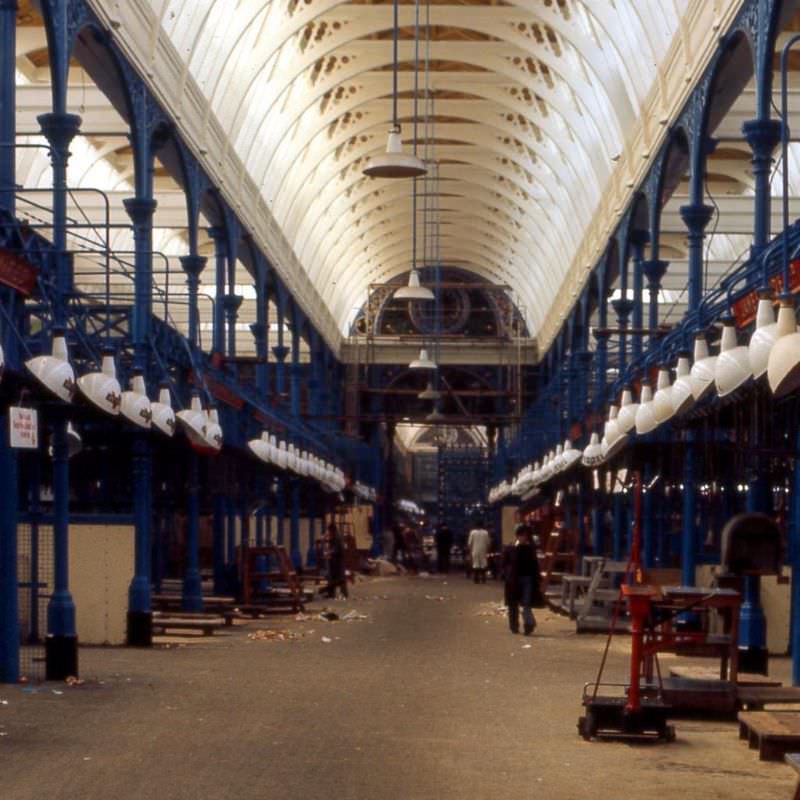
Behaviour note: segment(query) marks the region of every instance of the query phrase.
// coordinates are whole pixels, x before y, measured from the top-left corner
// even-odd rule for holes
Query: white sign
[[[38,412],[33,408],[9,407],[10,442],[11,448],[38,449]]]

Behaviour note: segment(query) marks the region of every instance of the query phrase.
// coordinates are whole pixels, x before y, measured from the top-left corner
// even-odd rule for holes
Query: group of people
[[[522,616],[522,633],[531,636],[537,624],[532,609],[543,604],[540,586],[540,573],[533,530],[529,524],[516,525],[514,543],[506,546],[502,552],[501,567],[504,584],[509,628],[515,634],[520,632],[520,612]],[[344,542],[332,522],[327,526],[322,544],[322,552],[328,579],[326,590],[331,599],[340,590],[344,597],[348,598]],[[486,527],[480,523],[470,530],[467,540],[468,561],[475,583],[486,583],[492,539]],[[397,563],[402,558],[405,567],[415,564],[419,538],[413,528],[396,524],[393,529],[394,538],[392,552],[393,560]],[[449,571],[453,537],[450,527],[444,522],[436,528],[435,539],[438,572],[445,574]]]

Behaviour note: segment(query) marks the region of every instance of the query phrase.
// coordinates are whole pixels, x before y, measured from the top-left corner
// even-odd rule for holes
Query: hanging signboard
[[[9,407],[10,447],[17,449],[38,449],[38,414],[37,409],[17,407]]]
[[[27,296],[31,295],[36,286],[37,278],[37,269],[26,259],[18,253],[0,248],[0,284],[10,287]]]
[[[758,305],[758,290],[754,290],[738,300],[733,305],[733,313],[736,321],[737,327],[741,328],[751,323],[755,318]],[[800,290],[800,260],[795,260],[790,263],[789,282],[789,290],[793,294]],[[770,279],[770,288],[775,296],[782,294],[783,286],[782,274],[777,274]]]

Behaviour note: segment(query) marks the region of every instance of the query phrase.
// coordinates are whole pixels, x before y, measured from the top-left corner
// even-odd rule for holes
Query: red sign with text
[[[27,296],[32,294],[37,282],[37,269],[26,259],[17,253],[0,249],[0,283],[10,287]]]
[[[733,304],[733,313],[738,327],[743,327],[751,323],[755,318],[758,305],[758,290],[754,290]],[[789,281],[790,292],[794,294],[800,290],[800,259],[790,262]],[[782,273],[770,278],[770,287],[775,296],[782,294],[783,288]]]

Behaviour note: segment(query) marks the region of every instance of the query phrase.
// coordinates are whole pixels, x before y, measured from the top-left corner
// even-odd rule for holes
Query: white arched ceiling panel
[[[431,6],[430,85],[434,99],[435,126],[417,131],[418,153],[440,163],[438,182],[423,182],[419,189],[437,194],[430,204],[440,210],[442,263],[459,261],[480,276],[516,287],[528,311],[533,333],[543,323],[600,204],[613,169],[613,157],[624,149],[626,132],[640,114],[688,0],[524,0],[496,5],[492,0],[435,1]],[[238,187],[259,186],[264,204],[341,329],[364,296],[365,284],[380,276],[381,282],[408,270],[411,260],[411,186],[362,177],[368,157],[383,150],[391,118],[391,1],[344,3],[333,0],[148,0],[160,23],[149,44],[155,54],[159,37],[168,37],[183,62],[182,82],[199,85],[207,101],[201,108],[206,126],[220,124],[228,139],[214,156],[222,165],[227,148],[242,164]],[[406,148],[413,138],[413,3],[403,0],[400,10],[400,114]],[[736,165],[723,164],[716,171],[721,180],[739,177]],[[100,166],[99,158],[80,175],[87,182]],[[420,10],[425,39],[426,6]]]

